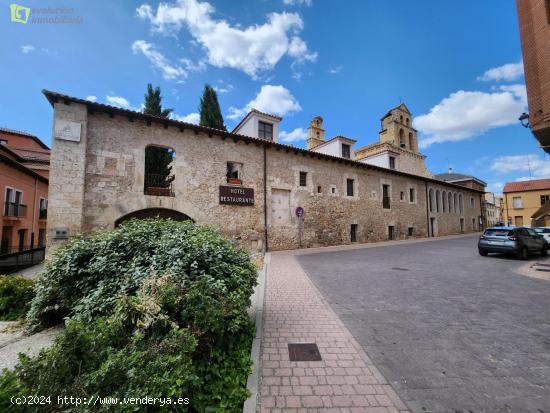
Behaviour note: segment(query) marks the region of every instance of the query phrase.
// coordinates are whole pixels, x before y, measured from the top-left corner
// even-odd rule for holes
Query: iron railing
[[[19,269],[37,264],[43,261],[45,257],[45,247],[41,246],[30,248],[29,246],[15,247],[10,247],[6,248],[4,245],[0,254],[0,274],[7,274],[19,270]]]
[[[174,190],[173,183],[175,177],[171,175],[146,174],[144,178],[144,195],[165,196],[175,196]]]
[[[383,199],[383,208],[386,209],[390,209],[390,197],[388,196],[384,196]]]
[[[47,209],[40,209],[39,214],[39,219],[47,219]]]
[[[6,202],[5,205],[4,212],[4,216],[9,217],[25,217],[26,215],[27,206],[22,204],[11,202]]]

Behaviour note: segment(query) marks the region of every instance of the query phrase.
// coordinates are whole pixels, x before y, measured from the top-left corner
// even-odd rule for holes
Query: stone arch
[[[437,190],[436,193],[436,212],[440,213],[441,196],[441,194],[439,190]]]
[[[452,213],[453,212],[452,208],[453,204],[453,200],[452,193],[450,192],[448,192],[448,213]]]
[[[434,196],[434,192],[432,188],[430,188],[429,191],[429,211],[432,212],[433,212],[434,208],[434,204],[433,200]]]
[[[445,190],[443,190],[442,193],[442,211],[444,214],[447,210],[447,194]]]
[[[454,212],[457,213],[458,213],[458,198],[456,193],[454,193],[453,196]]]
[[[146,208],[131,212],[118,218],[115,222],[115,228],[124,222],[130,219],[134,218],[138,219],[155,218],[169,218],[175,221],[184,221],[189,220],[193,222],[195,221],[192,218],[183,213],[172,209],[162,208]]]

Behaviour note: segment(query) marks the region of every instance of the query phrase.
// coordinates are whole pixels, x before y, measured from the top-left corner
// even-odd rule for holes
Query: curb
[[[255,413],[259,402],[260,374],[261,367],[260,352],[263,333],[263,314],[265,287],[265,280],[267,272],[267,268],[270,260],[270,253],[266,253],[264,257],[264,264],[262,269],[258,274],[258,284],[255,289],[252,299],[251,305],[249,309],[249,315],[255,322],[256,329],[254,338],[252,343],[251,354],[251,358],[253,363],[252,370],[247,380],[247,389],[250,393],[249,397],[245,402],[243,406],[243,413]]]

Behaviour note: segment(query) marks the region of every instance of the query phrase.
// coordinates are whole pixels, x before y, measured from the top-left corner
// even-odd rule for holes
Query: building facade
[[[546,152],[550,154],[550,50],[548,46],[550,42],[550,2],[546,0],[517,0],[518,17],[527,92],[529,112],[529,121],[531,129],[541,146]]]
[[[452,234],[476,231],[481,205],[469,203],[471,198],[479,199],[480,191],[356,161],[345,156],[336,156],[277,143],[276,125],[266,126],[257,122],[274,123],[281,119],[252,113],[238,128],[248,131],[249,136],[156,117],[45,91],[46,96],[54,108],[54,115],[48,243],[52,247],[78,232],[112,228],[129,217],[170,216],[178,219],[189,218],[199,223],[217,226],[224,234],[252,251],[277,250]],[[173,155],[172,176],[153,191],[148,185],[145,151],[150,145],[169,149]]]
[[[35,136],[22,132],[5,129],[0,129],[0,188],[2,195],[2,213],[0,227],[0,255],[22,251],[46,245],[47,212],[48,198],[49,148]]]
[[[542,207],[550,202],[550,179],[535,180],[506,183],[503,189],[503,209],[502,214],[505,221],[508,225],[523,226],[529,226],[533,225],[532,218]]]
[[[496,196],[490,192],[486,192],[483,197],[483,202],[484,220],[483,224],[485,228],[488,228],[494,226],[498,223],[503,222],[500,207],[500,197]]]

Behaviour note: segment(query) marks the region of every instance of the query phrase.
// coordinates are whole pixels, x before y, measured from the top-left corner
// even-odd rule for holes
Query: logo
[[[11,21],[13,22],[25,24],[27,23],[30,15],[30,10],[32,10],[28,7],[21,6],[16,4],[12,4],[10,5],[11,15]]]

